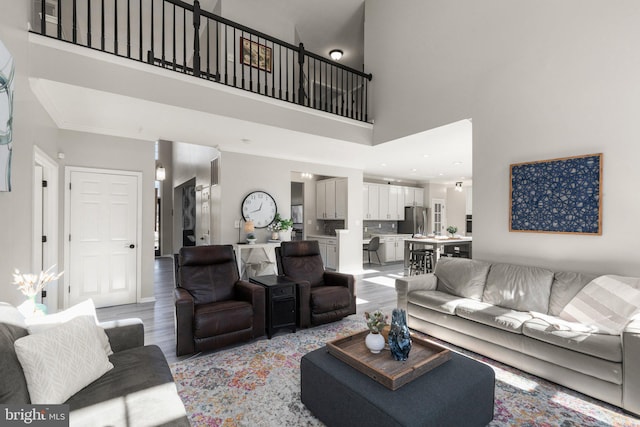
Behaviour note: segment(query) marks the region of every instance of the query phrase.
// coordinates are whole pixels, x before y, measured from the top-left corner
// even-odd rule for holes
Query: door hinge
[[[68,292],[70,295],[70,284],[68,287]]]
[[[48,184],[47,180],[42,180],[42,187],[45,188],[49,185]]]
[[[69,182],[69,190],[71,190],[72,186],[71,182],[70,184]]]
[[[44,235],[42,237],[42,243],[46,243],[47,241],[47,237],[48,236]]]
[[[69,234],[68,242],[69,241],[70,243],[71,239],[71,235]]]

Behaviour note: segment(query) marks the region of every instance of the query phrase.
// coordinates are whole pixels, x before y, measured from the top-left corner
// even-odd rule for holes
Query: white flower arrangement
[[[18,289],[26,296],[30,298],[39,294],[47,285],[49,283],[56,280],[62,276],[63,272],[57,273],[53,273],[54,265],[45,271],[38,274],[40,275],[30,274],[22,274],[16,269],[13,275],[15,281],[12,283],[18,285]]]

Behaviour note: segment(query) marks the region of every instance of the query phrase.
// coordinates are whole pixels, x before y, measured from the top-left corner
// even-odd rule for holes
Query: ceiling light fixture
[[[337,61],[341,59],[343,55],[343,51],[339,49],[334,49],[329,52],[330,57],[335,61]]]
[[[462,187],[463,183],[461,182],[456,182],[455,185],[455,191],[460,192],[462,192],[463,188]]]

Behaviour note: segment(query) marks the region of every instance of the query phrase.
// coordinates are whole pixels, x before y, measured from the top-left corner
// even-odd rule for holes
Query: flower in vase
[[[379,310],[377,310],[372,313],[365,312],[365,319],[370,332],[375,333],[375,334],[380,333],[387,324],[388,319],[388,315],[386,315]]]
[[[14,279],[14,284],[18,285],[18,289],[26,296],[30,298],[34,297],[40,293],[47,285],[49,283],[57,279],[62,276],[63,272],[57,273],[52,273],[55,265],[44,271],[39,273],[39,275],[31,274],[22,274],[16,269],[13,275]]]

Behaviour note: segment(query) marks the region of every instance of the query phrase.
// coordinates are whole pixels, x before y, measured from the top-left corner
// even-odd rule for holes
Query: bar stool
[[[433,250],[429,249],[414,249],[410,251],[410,261],[409,266],[410,268],[409,275],[424,274],[429,273],[433,271]]]

